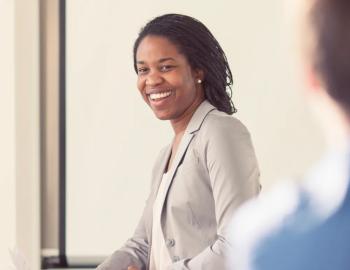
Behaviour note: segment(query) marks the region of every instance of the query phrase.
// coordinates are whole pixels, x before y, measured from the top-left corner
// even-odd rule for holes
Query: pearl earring
[[[199,79],[197,80],[198,84],[201,84],[203,82],[201,81],[203,80]]]

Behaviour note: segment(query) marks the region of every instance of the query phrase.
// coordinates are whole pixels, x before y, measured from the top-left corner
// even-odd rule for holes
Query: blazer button
[[[177,256],[173,256],[173,262],[176,262],[180,260],[180,257]]]
[[[167,239],[166,242],[166,246],[169,247],[173,247],[175,244],[175,240],[173,239]]]

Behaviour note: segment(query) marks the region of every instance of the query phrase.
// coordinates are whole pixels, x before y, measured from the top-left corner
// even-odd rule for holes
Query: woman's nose
[[[163,81],[163,79],[161,75],[157,72],[151,72],[151,74],[150,72],[146,78],[146,85],[150,85],[149,86],[161,84]]]

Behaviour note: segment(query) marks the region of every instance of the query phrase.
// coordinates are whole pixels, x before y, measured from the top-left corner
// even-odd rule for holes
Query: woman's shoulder
[[[244,124],[237,118],[224,112],[218,111],[219,110],[214,110],[210,112],[209,112],[204,121],[201,128],[204,132],[202,133],[217,134],[215,133],[228,132],[233,132],[237,134],[240,133],[249,134],[248,130]]]

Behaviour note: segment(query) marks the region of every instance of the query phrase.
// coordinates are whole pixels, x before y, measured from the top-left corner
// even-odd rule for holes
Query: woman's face
[[[166,38],[159,36],[155,36],[149,35],[144,38],[139,45],[136,54],[136,60],[138,77],[137,86],[143,98],[153,111],[158,118],[164,120],[175,120],[180,119],[183,114],[194,106],[194,104],[199,104],[200,99],[203,99],[203,91],[201,85],[197,83],[199,79],[203,80],[203,72],[193,70],[189,64],[185,56],[179,52],[176,46]]]

